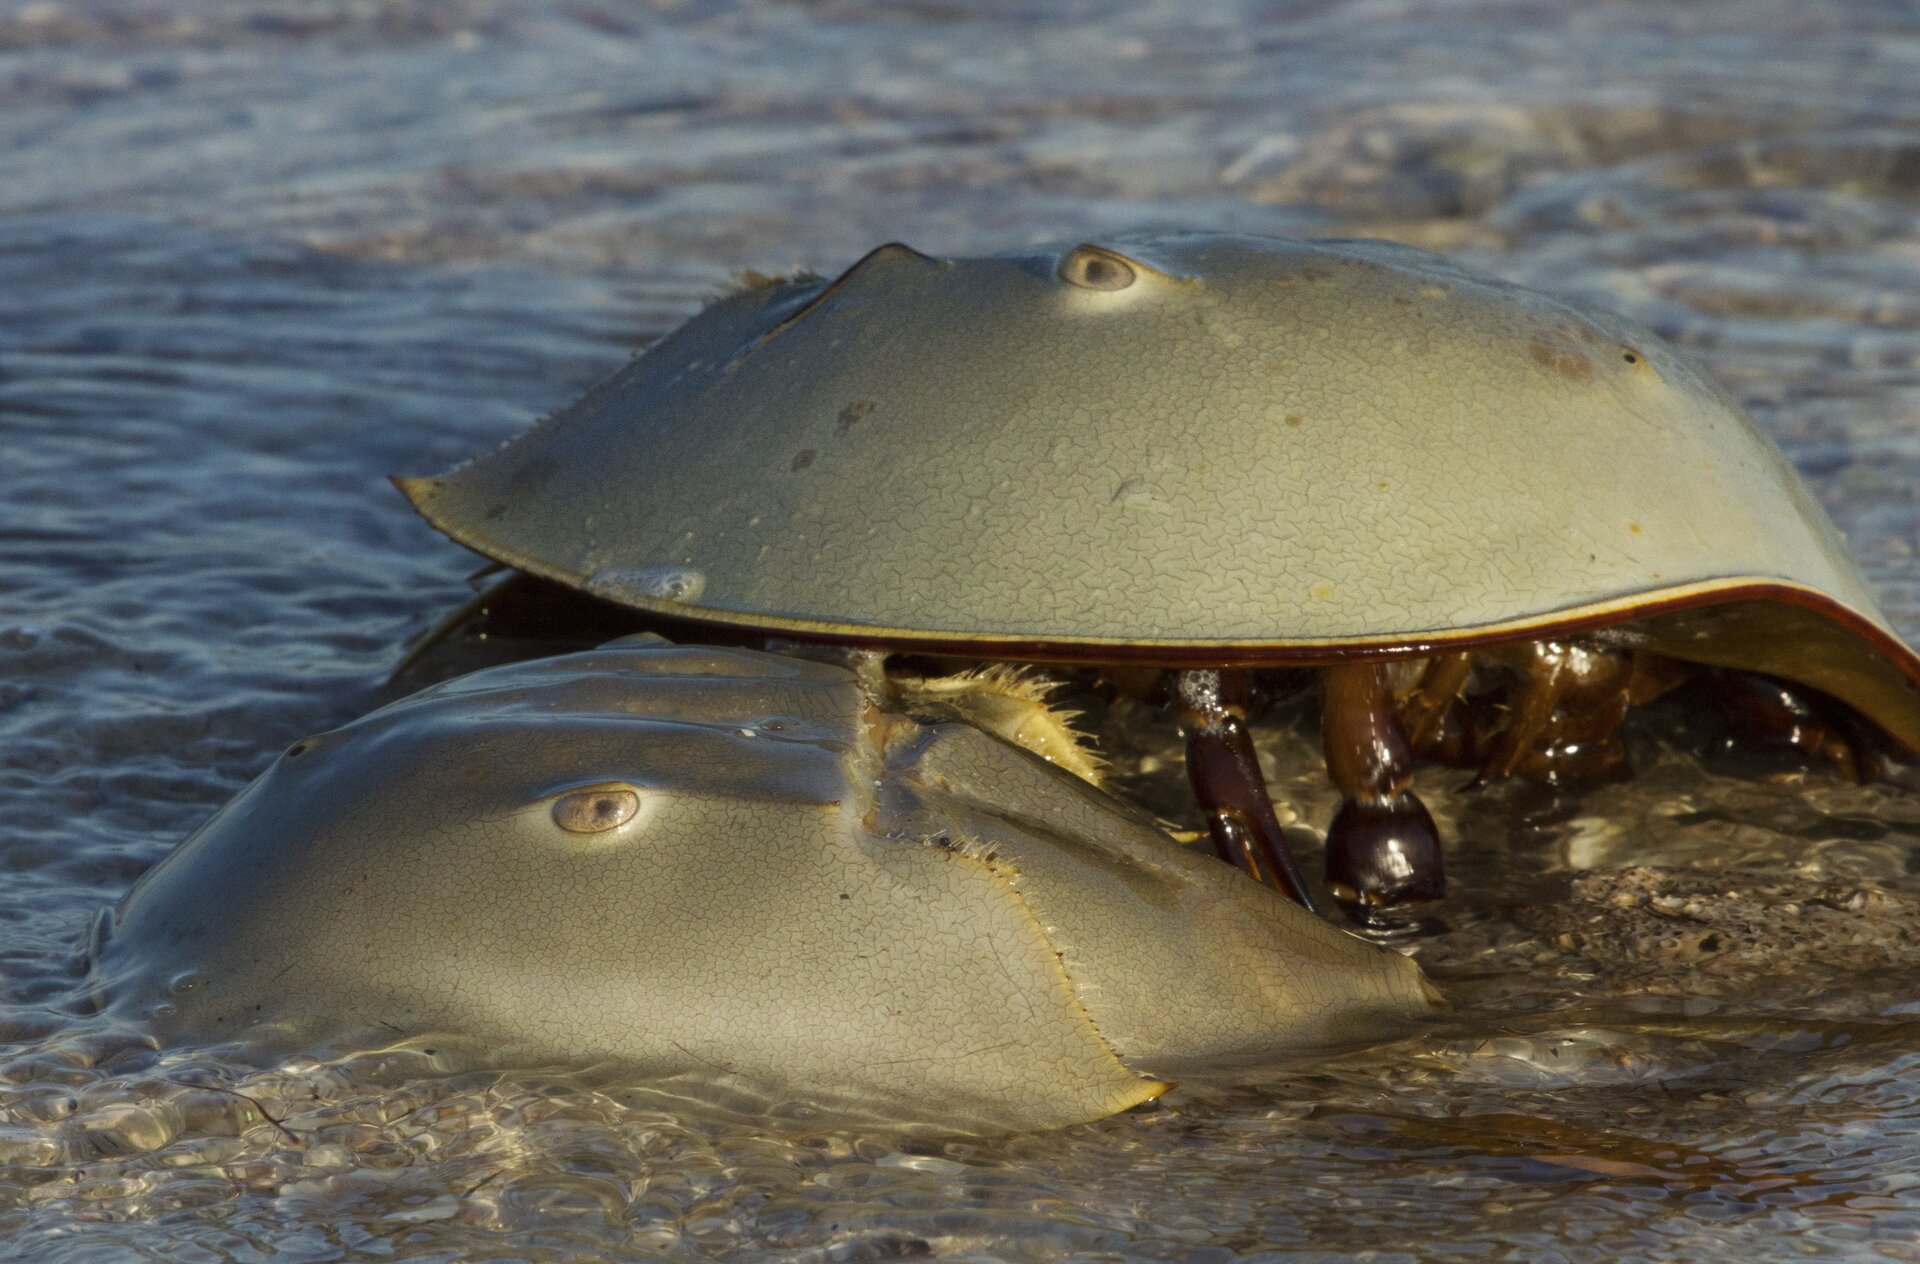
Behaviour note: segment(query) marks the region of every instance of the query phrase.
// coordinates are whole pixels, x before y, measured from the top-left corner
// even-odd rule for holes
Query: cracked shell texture
[[[844,669],[752,652],[665,647],[655,641],[491,670],[431,689],[294,748],[143,880],[96,929],[93,960],[101,995],[126,1012],[151,1014],[173,1038],[242,1039],[272,1050],[414,1032],[481,1036],[501,1060],[613,1061],[645,1074],[713,1074],[906,1118],[1004,1129],[1052,1126],[1103,1116],[1159,1094],[1163,1048],[1197,1054],[1253,1041],[1273,1051],[1388,1031],[1430,1004],[1415,966],[1317,923],[1220,864],[1199,883],[1184,876],[1188,856],[1129,812],[1030,756],[964,726],[884,723]],[[604,832],[570,832],[555,824],[554,802],[570,792],[608,785],[637,793],[639,809]],[[1259,976],[1309,978],[1315,1006],[1299,1009],[1299,993],[1223,979],[1162,997],[1216,941]],[[1142,1008],[1167,1009],[1148,1058],[1129,1062]],[[971,753],[924,773],[908,747],[943,753],[952,729]]]
[[[1171,1080],[1283,1050],[1329,1046],[1378,1038],[1424,1009],[1428,988],[1412,960],[1349,935],[1210,856],[1175,845],[1147,818],[1123,813],[1107,795],[973,727],[943,724],[922,731],[881,789],[881,820],[902,833],[944,836],[960,852],[994,871],[1043,925],[1094,1024],[1130,1068]]]
[[[1062,280],[1071,245],[948,261],[883,246],[835,280],[764,285],[718,301],[558,416],[446,476],[398,481],[429,521],[482,554],[641,609],[776,629],[1048,657],[1130,657],[1144,648],[1235,647],[1271,661],[1352,647],[1527,636],[1724,603],[1761,606],[1724,626],[1695,618],[1659,647],[1686,657],[1790,675],[1845,697],[1911,746],[1920,742],[1920,663],[1889,629],[1830,521],[1772,442],[1693,364],[1647,330],[1614,314],[1518,288],[1397,243],[1163,233],[1100,238],[1098,248],[1130,261],[1132,284],[1092,290]],[[1799,671],[1768,611],[1810,608],[1841,640]]]
[[[1142,264],[1134,284],[1113,293],[1077,289],[1054,276],[1059,250],[942,262],[896,247],[876,252],[837,281],[756,288],[718,302],[556,418],[450,475],[412,484],[427,515],[476,548],[554,577],[645,605],[933,633],[1191,642],[1360,639],[1489,624],[1694,582],[1750,575],[1806,583],[1862,611],[1873,608],[1836,535],[1781,457],[1690,363],[1628,321],[1471,274],[1434,255],[1380,241],[1320,242],[1186,234],[1103,242]],[[691,571],[703,579],[699,596],[672,603],[631,578]]]

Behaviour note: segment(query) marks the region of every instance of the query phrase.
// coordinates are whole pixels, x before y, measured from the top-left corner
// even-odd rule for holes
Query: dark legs
[[[1426,808],[1409,788],[1414,760],[1396,708],[1385,663],[1354,662],[1326,669],[1322,729],[1328,772],[1345,799],[1328,830],[1326,844],[1327,881],[1337,903],[1358,922],[1377,922],[1388,907],[1439,899],[1446,888],[1437,830]]]
[[[1538,641],[1520,648],[1511,665],[1521,669],[1521,681],[1507,697],[1500,721],[1479,745],[1479,782],[1515,775],[1543,783],[1592,782],[1623,770],[1626,756],[1614,733],[1630,708],[1652,700],[1686,679],[1685,668],[1658,655],[1615,650],[1574,642]]]
[[[1788,744],[1807,755],[1826,759],[1840,774],[1857,783],[1882,779],[1886,771],[1869,729],[1845,708],[1810,689],[1767,676],[1724,669],[1712,669],[1711,678],[1733,725],[1755,739]]]
[[[1393,908],[1442,898],[1446,885],[1438,832],[1430,813],[1410,787],[1415,757],[1477,770],[1476,784],[1513,776],[1551,785],[1588,782],[1624,773],[1627,756],[1615,731],[1628,710],[1672,690],[1698,669],[1651,652],[1568,638],[1433,655],[1396,691],[1387,663],[1347,662],[1325,668],[1322,734],[1329,777],[1344,799],[1326,834],[1326,885],[1343,911],[1361,924],[1391,924]],[[1312,907],[1282,839],[1245,725],[1246,672],[1190,670],[1173,673],[1186,736],[1188,772],[1221,858]],[[1883,774],[1879,741],[1868,723],[1814,690],[1752,673],[1708,669],[1735,729],[1822,758],[1852,780],[1874,780]]]
[[[1337,664],[1326,671],[1323,737],[1330,775],[1346,799],[1327,833],[1327,882],[1344,909],[1359,921],[1379,920],[1388,907],[1441,898],[1445,882],[1436,828],[1423,804],[1409,789],[1415,752],[1446,763],[1479,766],[1479,782],[1517,774],[1537,780],[1588,779],[1615,771],[1625,759],[1613,733],[1630,705],[1655,698],[1680,679],[1679,669],[1657,656],[1618,652],[1587,644],[1540,641],[1509,650],[1507,668],[1518,672],[1517,685],[1498,702],[1465,696],[1474,665],[1467,653],[1438,654],[1428,661],[1415,684],[1396,702],[1384,663]]]
[[[1473,662],[1468,652],[1438,654],[1428,660],[1413,688],[1399,700],[1400,719],[1412,749],[1419,755],[1450,763],[1461,763],[1474,742],[1473,732],[1459,704],[1472,676]]]
[[[1335,899],[1355,921],[1378,922],[1388,907],[1440,898],[1445,886],[1436,827],[1422,802],[1409,790],[1412,756],[1383,664],[1355,663],[1327,669],[1323,735],[1330,776],[1346,798],[1327,835],[1327,875]],[[1186,670],[1175,674],[1175,690],[1187,739],[1187,769],[1220,857],[1314,910],[1301,875],[1286,849],[1245,723],[1246,677],[1240,671]],[[1440,718],[1465,681],[1464,655],[1459,668],[1435,683],[1434,711]]]
[[[1257,879],[1283,892],[1311,911],[1317,911],[1283,839],[1245,722],[1246,682],[1244,671],[1188,670],[1175,673],[1175,690],[1187,743],[1186,762],[1193,789],[1208,818],[1210,831],[1220,857]]]

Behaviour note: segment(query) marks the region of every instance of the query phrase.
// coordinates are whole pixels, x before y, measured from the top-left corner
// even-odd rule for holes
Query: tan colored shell
[[[1208,856],[1180,847],[1140,814],[977,727],[889,713],[845,668],[745,650],[671,647],[640,637],[594,651],[482,671],[436,686],[292,749],[98,921],[90,953],[102,998],[174,1035],[282,1045],[442,1031],[480,1039],[499,1062],[611,1062],[652,1075],[731,1076],[754,1087],[903,1118],[992,1127],[1049,1127],[1099,1117],[1159,1095],[1174,1077],[1292,1051],[1402,1034],[1433,1009],[1433,992],[1412,960],[1347,935]]]
[[[1796,677],[1848,700],[1910,746],[1920,744],[1920,663],[1888,628],[1831,523],[1780,453],[1700,370],[1645,329],[1615,315],[1511,286],[1387,241],[1304,241],[1207,234],[1137,234],[1077,247],[945,261],[883,246],[836,280],[765,285],[720,300],[558,416],[448,476],[399,483],[431,523],[482,554],[640,609],[739,625],[1001,657],[1230,663],[1294,662],[1530,637],[1609,625],[1674,655]]]

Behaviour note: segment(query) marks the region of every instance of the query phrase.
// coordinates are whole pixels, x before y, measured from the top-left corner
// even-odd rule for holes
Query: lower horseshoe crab
[[[1094,1119],[1160,1095],[1169,1080],[1282,1053],[1411,1032],[1437,998],[1411,959],[1348,935],[1172,841],[1143,815],[973,726],[889,711],[846,668],[747,650],[669,646],[650,637],[462,676],[295,746],[96,922],[90,956],[103,1001],[155,1017],[164,1034],[278,1046],[441,1032],[483,1040],[499,1059],[605,1060],[659,1076],[712,1072],[900,1118],[1023,1130]]]
[[[1312,905],[1284,847],[1244,723],[1248,670],[1289,665],[1323,671],[1326,763],[1345,801],[1327,830],[1328,887],[1360,919],[1443,891],[1439,839],[1411,779],[1422,752],[1474,761],[1486,775],[1559,772],[1606,759],[1624,708],[1670,686],[1684,663],[1714,668],[1754,722],[1857,764],[1870,756],[1848,730],[1860,716],[1903,749],[1920,746],[1920,659],[1892,632],[1827,516],[1776,448],[1702,370],[1646,329],[1611,313],[1500,282],[1423,251],[1378,240],[1302,241],[1204,233],[1138,233],[1069,246],[948,260],[883,245],[836,278],[761,279],[710,306],[575,404],[501,448],[442,476],[396,480],[429,523],[495,561],[640,611],[740,633],[989,660],[1143,666],[1169,670],[1188,739],[1188,767],[1221,854]],[[1477,678],[1511,685],[1488,707]]]

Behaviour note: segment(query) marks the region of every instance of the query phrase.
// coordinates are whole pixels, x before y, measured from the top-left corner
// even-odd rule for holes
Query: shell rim
[[[1729,577],[1461,628],[1342,637],[1278,638],[1262,641],[1159,639],[938,632],[718,610],[669,600],[633,599],[613,602],[651,615],[741,629],[792,633],[800,637],[837,643],[855,642],[905,652],[958,652],[984,658],[1064,662],[1240,667],[1310,666],[1339,660],[1423,657],[1438,651],[1480,648],[1539,638],[1543,634],[1591,632],[1655,615],[1755,600],[1805,608],[1844,628],[1898,667],[1915,689],[1920,692],[1920,655],[1870,618],[1820,590],[1782,580],[1757,577]],[[515,566],[586,593],[576,577]]]
[[[612,603],[664,618],[761,631],[790,633],[806,639],[882,646],[897,651],[1036,661],[1246,667],[1312,665],[1343,659],[1385,659],[1426,656],[1438,650],[1485,647],[1551,634],[1593,631],[1650,616],[1751,600],[1774,602],[1806,609],[1840,626],[1898,669],[1916,693],[1920,693],[1920,655],[1876,619],[1821,590],[1792,581],[1767,576],[1741,575],[1696,581],[1462,628],[1421,630],[1342,637],[1278,638],[1257,641],[943,632],[726,610],[663,599],[632,597]],[[583,577],[488,540],[485,549],[468,533],[430,512],[421,494],[439,480],[430,476],[391,480],[428,524],[481,556],[586,593]]]

